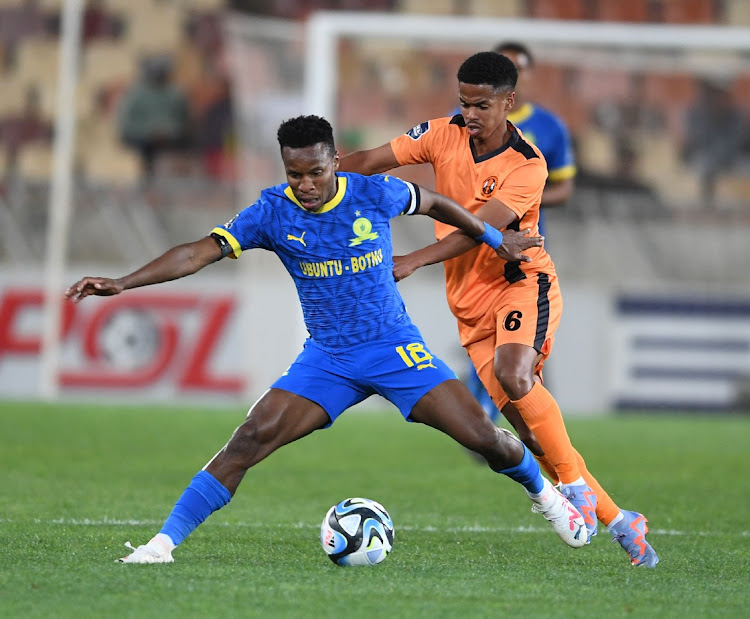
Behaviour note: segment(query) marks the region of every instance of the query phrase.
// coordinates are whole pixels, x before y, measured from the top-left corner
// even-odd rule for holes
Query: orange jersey
[[[532,144],[525,141],[521,133],[510,123],[511,137],[500,149],[477,157],[461,115],[423,122],[390,143],[399,165],[431,162],[436,176],[436,190],[475,213],[491,198],[496,198],[513,211],[519,218],[508,227],[515,230],[529,228],[531,236],[537,235],[541,197],[547,177],[546,163],[540,151]],[[555,276],[554,264],[543,247],[530,249],[524,252],[532,258],[530,263],[507,262],[500,259],[490,247],[483,244],[462,255],[444,262],[447,300],[454,315],[468,325],[474,325],[497,304],[499,296],[507,286],[537,272]],[[435,222],[435,231],[438,241],[456,229],[441,222]]]

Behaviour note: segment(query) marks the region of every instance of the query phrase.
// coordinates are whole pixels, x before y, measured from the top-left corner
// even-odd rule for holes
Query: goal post
[[[544,374],[564,409],[593,412],[628,406],[626,394],[659,407],[683,407],[686,395],[696,406],[731,407],[739,389],[734,370],[719,374],[701,351],[682,354],[669,346],[715,346],[723,338],[705,326],[709,315],[697,313],[691,323],[680,314],[716,301],[729,304],[746,299],[750,277],[747,245],[739,240],[748,233],[747,211],[750,204],[750,138],[732,164],[723,165],[714,205],[704,201],[701,171],[710,149],[698,149],[702,161],[690,160],[686,146],[695,127],[689,112],[704,102],[704,85],[731,98],[732,109],[750,122],[750,27],[591,22],[352,12],[322,12],[312,15],[305,27],[304,110],[330,119],[342,152],[377,147],[424,120],[451,114],[458,104],[456,72],[465,57],[508,40],[528,45],[536,60],[528,99],[557,113],[566,121],[574,140],[578,171],[574,197],[562,209],[546,209],[548,244],[564,289],[566,314],[556,335],[555,353]],[[410,312],[437,353],[460,373],[466,362],[445,304],[440,269],[422,269],[400,288]],[[396,250],[410,251],[433,241],[432,226],[413,217],[392,226]],[[394,173],[422,184],[430,178],[410,165]],[[747,337],[750,315],[721,326]],[[669,308],[663,315],[627,313],[633,308]],[[651,341],[652,331],[669,336]],[[701,382],[686,380],[684,376],[703,376]],[[736,357],[732,369],[747,362]],[[703,119],[710,132],[720,129]]]
[[[725,26],[642,24],[503,18],[490,18],[432,15],[406,15],[386,13],[337,12],[320,11],[312,15],[307,24],[305,71],[305,99],[309,112],[331,118],[335,118],[335,95],[337,91],[338,57],[338,42],[343,38],[370,38],[466,45],[480,50],[483,41],[488,48],[503,37],[531,44],[561,44],[631,49],[636,46],[653,50],[723,51],[744,52],[750,51],[750,28]]]

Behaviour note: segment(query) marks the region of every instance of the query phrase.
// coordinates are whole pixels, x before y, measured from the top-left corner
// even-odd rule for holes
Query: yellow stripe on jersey
[[[241,246],[234,236],[222,227],[217,227],[212,230],[212,233],[215,233],[225,238],[229,243],[232,248],[233,252],[227,255],[232,259],[237,259],[242,252]]]
[[[330,201],[326,203],[317,211],[307,211],[313,214],[320,214],[331,210],[337,206],[343,199],[346,192],[347,182],[347,178],[342,176],[337,177],[338,187],[336,194]],[[296,198],[290,186],[284,190],[285,195],[293,202],[301,208],[304,208]]]
[[[548,177],[548,181],[557,182],[569,179],[575,177],[577,170],[575,165],[569,165],[549,172]]]
[[[530,103],[525,103],[522,107],[517,110],[514,110],[509,113],[507,118],[510,122],[516,126],[531,117],[534,112],[534,106]]]

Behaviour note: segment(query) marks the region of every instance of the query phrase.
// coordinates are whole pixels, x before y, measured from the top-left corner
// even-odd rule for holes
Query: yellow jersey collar
[[[333,198],[322,206],[319,211],[307,211],[296,198],[292,190],[289,186],[284,190],[285,195],[293,202],[301,208],[312,214],[319,214],[327,212],[336,207],[343,199],[345,195],[347,186],[347,178],[344,176],[338,176],[337,174],[338,187],[337,191]]]
[[[517,126],[518,124],[523,122],[528,119],[532,115],[534,111],[534,106],[530,103],[525,103],[522,107],[509,113],[507,119],[513,124]]]

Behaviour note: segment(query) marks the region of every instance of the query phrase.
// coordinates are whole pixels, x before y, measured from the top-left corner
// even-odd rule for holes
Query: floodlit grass
[[[568,420],[570,434],[590,467],[621,506],[645,512],[651,523],[650,540],[662,560],[656,570],[633,569],[603,527],[588,548],[568,549],[531,507],[520,487],[478,465],[447,438],[425,427],[404,423],[397,413],[348,413],[335,426],[285,448],[249,472],[231,504],[214,515],[175,552],[175,564],[148,566],[117,565],[113,560],[126,553],[123,542],[144,543],[153,535],[194,473],[216,452],[241,420],[243,412],[4,403],[0,407],[0,611],[2,617],[448,617],[652,616],[669,617],[744,616],[750,599],[750,488],[749,465],[750,422],[743,418],[683,416],[642,416]],[[394,519],[396,534],[393,554],[375,568],[339,568],[326,559],[318,540],[319,524],[328,507],[348,496],[367,496],[384,504]]]

